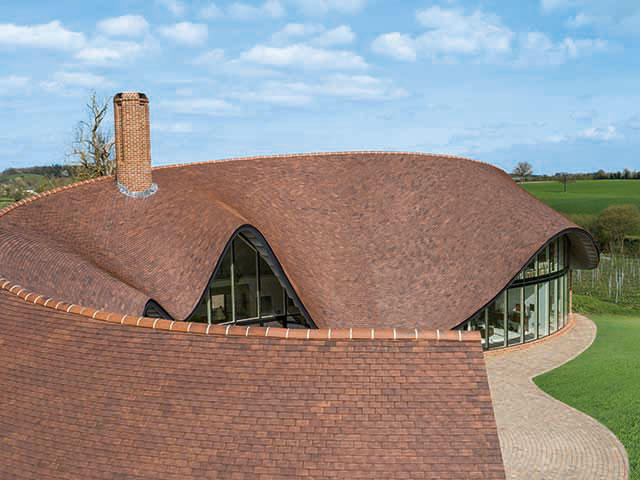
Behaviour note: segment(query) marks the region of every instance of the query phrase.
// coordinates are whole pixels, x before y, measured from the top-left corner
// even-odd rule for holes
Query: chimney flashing
[[[154,194],[158,189],[158,185],[152,182],[151,187],[144,191],[129,191],[124,185],[119,182],[116,182],[116,186],[121,193],[129,197],[134,198],[140,199],[149,197]]]

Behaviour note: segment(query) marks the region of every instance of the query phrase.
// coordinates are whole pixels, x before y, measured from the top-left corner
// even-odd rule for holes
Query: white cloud
[[[188,22],[180,22],[173,25],[160,27],[159,27],[158,32],[163,36],[174,41],[179,44],[189,46],[196,46],[204,44],[208,37],[208,28],[206,24],[200,24]]]
[[[333,50],[318,48],[301,43],[282,47],[274,47],[262,45],[255,46],[241,55],[240,59],[248,62],[281,67],[288,66],[296,66],[314,69],[363,69],[367,67],[366,63],[362,58],[353,52],[341,50]]]
[[[617,139],[623,136],[617,131],[616,127],[612,125],[609,125],[605,127],[591,127],[580,132],[578,136],[582,138],[605,141]]]
[[[509,28],[505,27],[497,16],[477,10],[470,14],[466,14],[462,11],[435,6],[417,12],[417,18],[420,24],[429,30],[418,38],[418,42],[422,51],[431,56],[458,54],[501,54],[510,51],[513,33]]]
[[[349,26],[343,25],[327,31],[310,40],[312,44],[323,47],[327,47],[351,43],[355,40],[355,35]]]
[[[331,11],[336,11],[342,13],[355,13],[363,9],[366,4],[366,0],[293,0],[295,4],[306,13],[312,15],[323,15]]]
[[[243,20],[249,20],[258,19],[264,17],[265,15],[274,18],[278,18],[283,16],[285,12],[284,8],[279,0],[266,0],[261,6],[257,7],[249,4],[237,2],[230,5],[227,9],[228,15],[236,19]]]
[[[188,114],[201,114],[215,116],[232,114],[236,113],[236,108],[231,104],[225,100],[208,98],[186,98],[178,100],[166,100],[158,102],[159,107],[164,108],[177,113]]]
[[[224,60],[225,56],[224,54],[224,50],[219,48],[215,48],[207,51],[203,53],[194,59],[193,63],[197,65],[208,65],[208,66],[221,64]]]
[[[209,20],[223,16],[223,11],[214,3],[209,3],[209,4],[201,8],[199,12],[199,17],[205,20]]]
[[[591,25],[595,22],[595,18],[592,17],[583,13],[579,13],[573,17],[569,17],[566,22],[566,26],[572,29],[576,29]]]
[[[477,10],[470,14],[458,9],[447,9],[435,6],[417,12],[417,19],[428,31],[415,37],[398,32],[387,33],[379,36],[372,42],[372,48],[375,52],[405,61],[414,61],[418,58],[426,58],[436,61],[453,61],[460,57],[469,57],[484,61],[509,63],[522,66],[537,66],[558,65],[570,60],[609,50],[609,43],[600,39],[576,39],[569,37],[557,42],[553,41],[548,35],[540,32],[525,32],[517,34],[503,24],[497,16]]]
[[[313,99],[312,95],[308,91],[305,84],[292,82],[285,83],[279,82],[269,82],[260,89],[252,89],[248,91],[231,92],[230,96],[243,102],[257,102],[274,104],[292,106],[302,106],[311,103]]]
[[[325,82],[318,87],[318,92],[325,95],[344,97],[361,100],[368,99],[391,99],[396,98],[405,97],[409,94],[402,89],[394,87],[391,82],[367,75],[351,75],[337,74],[332,76]]]
[[[156,123],[152,124],[151,129],[160,133],[181,134],[189,133],[193,132],[193,125],[189,122],[177,122],[168,124]]]
[[[9,76],[0,77],[0,95],[12,95],[23,90],[29,86],[30,82],[30,78],[22,76],[11,75]]]
[[[396,32],[379,35],[372,44],[372,49],[379,54],[386,55],[400,60],[415,61],[417,57],[416,51],[417,47],[415,40],[409,36]]]
[[[151,44],[147,42],[140,43],[131,41],[118,41],[112,40],[102,37],[96,37],[90,43],[75,54],[75,58],[86,64],[92,65],[105,66],[127,64],[147,51],[151,48]]]
[[[65,93],[66,89],[72,88],[76,89],[99,88],[109,87],[113,85],[111,81],[102,76],[97,75],[85,72],[56,72],[49,81],[41,82],[41,86],[45,89],[52,92]]]
[[[312,83],[308,82],[298,82],[276,81],[267,82],[261,89],[232,93],[232,96],[245,102],[254,101],[295,106],[302,106],[311,103],[315,97],[336,97],[347,98],[351,100],[388,100],[407,96],[407,92],[396,87],[389,81],[366,75],[356,75],[334,74],[321,81]]]
[[[59,21],[56,20],[45,24],[30,25],[0,24],[0,45],[10,45],[24,47],[45,48],[67,50],[75,50],[80,48],[85,44],[86,40],[83,33],[71,31],[63,27]]]
[[[175,16],[182,16],[185,14],[186,8],[185,4],[179,0],[156,0],[156,2],[167,9],[171,13]]]
[[[560,65],[569,60],[591,55],[595,53],[605,52],[608,48],[608,44],[604,40],[598,39],[575,39],[568,37],[559,42],[553,42],[546,34],[539,32],[529,32],[521,37],[520,44],[519,57],[517,61],[520,65],[529,66]]]
[[[99,22],[97,26],[100,31],[107,35],[114,36],[136,37],[144,34],[148,31],[149,25],[143,16],[136,15],[123,15],[125,16],[114,17],[105,19]]]
[[[564,9],[568,8],[577,4],[579,2],[576,0],[541,0],[541,4],[542,10],[546,12],[550,12],[555,10]]]
[[[402,60],[413,61],[419,56],[438,60],[447,60],[460,55],[493,58],[507,54],[511,51],[513,32],[503,24],[497,16],[477,10],[468,14],[461,10],[455,9],[447,9],[435,6],[416,12],[419,23],[428,30],[415,38],[398,32],[394,32],[381,35],[374,40],[372,47],[374,51]]]
[[[291,40],[310,36],[324,31],[325,30],[324,26],[317,24],[290,23],[272,35],[272,42],[276,44],[286,44]]]
[[[290,23],[272,35],[271,39],[274,44],[279,45],[284,45],[293,40],[298,40],[305,39],[305,42],[320,47],[328,47],[352,43],[356,36],[349,26],[342,25],[327,31],[323,25],[313,24]]]

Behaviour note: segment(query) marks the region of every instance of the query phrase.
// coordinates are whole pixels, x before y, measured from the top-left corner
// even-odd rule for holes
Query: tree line
[[[565,172],[557,172],[551,175],[543,174],[535,174],[532,165],[528,162],[519,162],[514,168],[511,173],[512,177],[517,181],[550,181],[550,180],[567,182],[567,180],[571,181],[580,180],[605,180],[610,179],[629,180],[640,179],[640,171],[633,170],[626,168],[620,171],[614,171],[608,172],[602,169],[594,172],[571,173]]]

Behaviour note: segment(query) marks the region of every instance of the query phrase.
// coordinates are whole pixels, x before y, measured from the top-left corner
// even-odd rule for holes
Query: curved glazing
[[[565,236],[561,236],[550,242],[519,274],[509,287],[500,293],[494,302],[459,327],[459,329],[481,331],[483,349],[496,349],[528,342],[547,336],[562,328],[568,323],[569,307],[569,239]]]

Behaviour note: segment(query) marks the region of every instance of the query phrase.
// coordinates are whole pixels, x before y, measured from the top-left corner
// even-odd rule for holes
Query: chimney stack
[[[142,198],[152,195],[157,189],[157,185],[152,182],[150,142],[149,111],[149,102],[146,94],[134,92],[125,92],[114,95],[114,114],[116,157],[116,182],[120,191],[126,195],[137,198]]]

